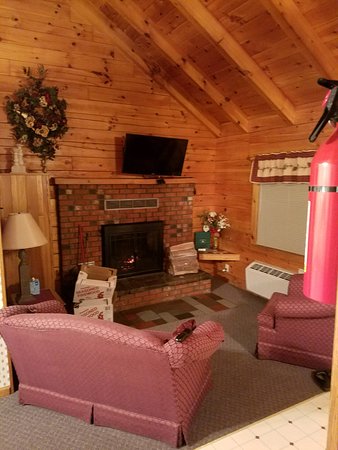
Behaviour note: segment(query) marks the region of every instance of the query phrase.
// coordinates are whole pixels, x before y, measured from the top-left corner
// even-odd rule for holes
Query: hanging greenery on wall
[[[9,123],[11,124],[13,135],[17,143],[25,145],[34,153],[38,155],[41,160],[42,170],[46,172],[46,161],[55,159],[55,153],[58,148],[58,141],[68,130],[66,114],[67,103],[64,99],[60,100],[58,97],[58,88],[54,86],[49,87],[43,86],[47,71],[42,64],[37,69],[37,74],[35,77],[30,68],[23,68],[24,73],[27,77],[26,83],[19,89],[10,96],[6,97],[6,102],[5,109]]]

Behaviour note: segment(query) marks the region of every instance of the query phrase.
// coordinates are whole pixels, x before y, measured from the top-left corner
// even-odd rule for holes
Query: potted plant
[[[19,145],[25,145],[34,153],[38,155],[41,161],[42,172],[46,172],[46,161],[54,159],[56,150],[58,149],[58,141],[68,130],[67,124],[66,111],[67,105],[66,101],[58,99],[58,88],[54,86],[48,87],[44,86],[43,83],[47,72],[43,65],[39,65],[37,71],[37,75],[34,76],[30,68],[23,68],[24,73],[27,77],[26,83],[9,97],[6,97],[5,109],[8,120],[12,127],[12,132],[14,137]]]

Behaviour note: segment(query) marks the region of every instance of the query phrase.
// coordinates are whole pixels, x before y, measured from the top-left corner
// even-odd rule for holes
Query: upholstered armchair
[[[16,368],[19,380],[19,401],[23,404],[29,404],[50,409],[79,418],[89,423],[115,428],[160,440],[177,447],[187,442],[189,427],[195,412],[211,384],[211,358],[224,338],[224,331],[219,323],[208,321],[195,327],[194,321],[189,321],[171,333],[147,330],[138,330],[117,323],[65,314],[21,314],[13,310],[14,315],[0,319],[0,333],[6,343]]]
[[[258,332],[257,357],[261,359],[269,359],[307,367],[319,370],[330,370],[332,362],[335,310],[335,305],[323,304],[309,298],[303,294],[303,274],[296,274],[291,277],[287,294],[274,293],[258,317]]]

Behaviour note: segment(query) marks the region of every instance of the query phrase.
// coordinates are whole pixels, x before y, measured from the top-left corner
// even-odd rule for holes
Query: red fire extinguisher
[[[311,163],[310,183],[309,188],[307,233],[304,268],[305,269],[303,290],[305,295],[322,303],[331,304],[336,304],[337,286],[338,256],[338,235],[337,231],[338,219],[338,103],[338,80],[319,79],[318,84],[330,89],[324,101],[325,105],[323,114],[309,138],[311,142],[315,141],[318,135],[329,121],[335,128],[333,134],[319,147]]]

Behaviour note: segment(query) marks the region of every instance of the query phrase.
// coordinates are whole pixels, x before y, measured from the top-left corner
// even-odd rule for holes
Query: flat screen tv
[[[151,176],[181,176],[188,140],[184,139],[155,136],[144,135],[127,133],[125,138],[123,156],[122,173],[146,175]]]

